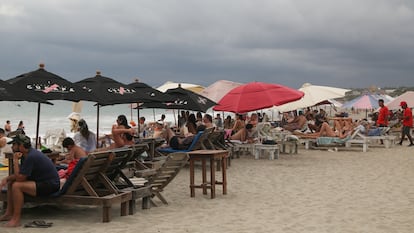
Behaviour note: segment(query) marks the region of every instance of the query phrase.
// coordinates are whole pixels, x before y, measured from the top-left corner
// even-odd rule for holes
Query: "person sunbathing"
[[[196,135],[192,134],[187,135],[189,136],[183,137],[176,136],[174,132],[169,128],[168,127],[165,140],[168,142],[169,147],[179,150],[187,149],[192,143]],[[207,128],[203,125],[199,125],[198,127],[197,125],[197,133],[201,131],[203,131]]]
[[[307,129],[307,121],[308,121],[304,115],[302,114],[304,113],[299,113],[299,115],[295,117],[292,121],[283,126],[284,129],[292,132],[296,130],[298,130],[302,131]]]
[[[135,134],[136,130],[128,125],[128,123],[127,119],[125,115],[119,115],[117,119],[117,124],[112,125],[111,135],[107,135],[105,136],[109,138],[109,140],[113,140],[113,144],[112,142],[109,147],[103,147],[96,150],[97,151],[101,151],[111,149],[119,148],[127,145],[131,145],[135,144],[133,134]]]
[[[119,148],[124,146],[127,145],[132,145],[135,143],[133,139],[133,135],[136,131],[128,125],[128,122],[125,116],[126,115],[119,115],[117,119],[117,124],[112,126],[112,131],[111,129],[112,134],[112,138],[114,142],[110,147],[111,149],[115,148]]]
[[[328,137],[332,137],[345,138],[350,135],[351,131],[352,133],[353,127],[349,124],[343,125],[342,126],[340,122],[336,121],[335,120],[336,125],[335,123],[336,130],[332,129],[327,122],[323,122],[322,124],[319,132],[311,133],[304,133],[295,131],[294,134],[299,136],[303,138],[309,138]]]
[[[246,126],[242,129],[241,129],[235,134],[230,137],[230,140],[238,140],[243,142],[247,141],[248,143],[252,143],[257,139],[258,135],[258,133],[255,127],[254,128],[252,124],[246,124]]]

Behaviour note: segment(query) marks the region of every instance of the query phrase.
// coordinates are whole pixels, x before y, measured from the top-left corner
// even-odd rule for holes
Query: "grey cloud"
[[[298,88],[305,82],[343,87],[364,87],[374,84],[382,86],[408,85],[412,79],[414,55],[413,3],[406,1],[369,0],[363,1],[294,0],[174,1],[51,1],[34,2],[14,0],[0,2],[0,31],[2,35],[0,77],[5,78],[36,69],[38,62],[46,62],[46,69],[74,81],[92,76],[98,68],[104,75],[117,78],[124,82],[130,82],[136,77],[151,85],[157,86],[168,80],[208,85],[219,79],[225,79],[242,82],[258,81],[275,82]]]

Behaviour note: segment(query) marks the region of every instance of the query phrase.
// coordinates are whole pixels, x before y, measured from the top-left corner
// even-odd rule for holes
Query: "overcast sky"
[[[414,1],[410,0],[120,0],[43,0],[39,1],[25,0],[0,0],[0,79],[7,79],[37,69],[39,62],[45,63],[47,70],[72,81],[77,81],[94,75],[97,69],[104,75],[128,84],[138,77],[141,81],[155,87],[168,81],[194,83],[207,86],[220,79],[244,82],[259,81],[277,83],[299,89],[304,82],[346,88],[376,86],[383,87],[414,86]]]

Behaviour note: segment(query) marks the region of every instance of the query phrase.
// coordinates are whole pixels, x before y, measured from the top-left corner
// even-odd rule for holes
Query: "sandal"
[[[42,220],[36,220],[31,222],[30,222],[24,225],[24,227],[29,228],[29,227],[36,228],[47,228],[52,226],[53,224],[52,222],[48,223]]]

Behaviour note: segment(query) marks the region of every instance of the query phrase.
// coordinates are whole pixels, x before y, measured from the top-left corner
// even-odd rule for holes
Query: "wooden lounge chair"
[[[112,150],[114,155],[113,158],[106,168],[105,175],[108,179],[107,183],[113,184],[114,192],[117,193],[128,191],[132,192],[132,196],[129,202],[129,214],[131,215],[135,213],[136,207],[136,199],[142,199],[142,208],[146,209],[150,208],[150,198],[151,194],[149,185],[135,185],[131,180],[129,175],[125,174],[124,170],[128,170],[128,163],[131,162],[135,163],[136,152],[141,153],[146,150],[145,144],[135,145],[134,149],[130,147],[119,148]],[[135,172],[131,175],[134,176]]]
[[[187,152],[199,149],[207,149],[205,145],[206,145],[206,141],[208,140],[208,135],[215,130],[213,129],[215,128],[211,128],[203,131],[198,132],[195,136],[192,142],[188,148],[186,149],[181,150],[177,149],[174,149],[170,147],[162,148],[158,148],[157,150],[162,153],[165,154],[167,154],[177,152]]]
[[[208,149],[219,150],[226,150],[230,153],[227,157],[227,161],[226,165],[231,167],[231,160],[233,157],[233,144],[229,143],[226,143],[225,139],[224,139],[226,131],[214,131],[209,134],[207,138],[207,145],[204,146]],[[217,163],[217,170],[220,170],[220,163]]]
[[[165,188],[175,177],[179,172],[188,162],[189,157],[187,153],[181,152],[175,152],[169,154],[164,162],[155,175],[149,178],[149,184],[151,187],[152,198],[157,197],[161,200],[162,203],[168,205],[168,203],[165,198],[160,194]],[[156,206],[155,202],[151,199],[151,203]]]
[[[108,178],[104,174],[115,154],[110,151],[104,151],[102,152],[98,152],[90,153],[88,157],[82,158],[75,167],[72,173],[63,186],[59,191],[47,197],[33,197],[25,194],[25,202],[47,204],[76,205],[89,205],[102,206],[102,222],[109,222],[111,219],[111,209],[113,204],[121,204],[121,216],[127,215],[128,211],[128,203],[132,197],[132,193],[129,191],[121,191],[121,192],[114,188],[112,184],[108,182]],[[7,191],[0,194],[0,201],[7,202]]]

